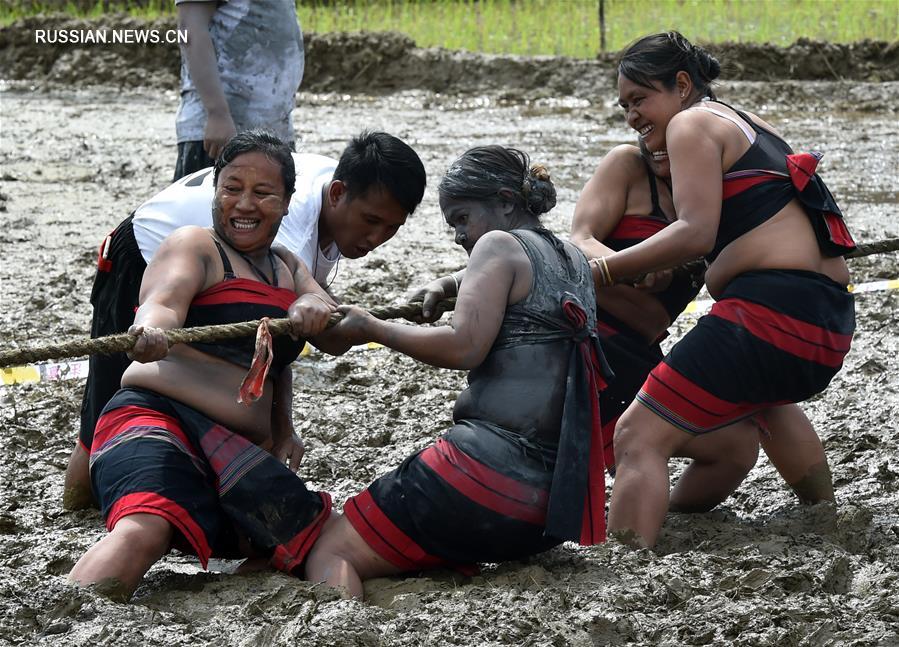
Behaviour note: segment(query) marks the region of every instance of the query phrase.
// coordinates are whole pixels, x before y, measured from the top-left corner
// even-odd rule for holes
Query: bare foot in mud
[[[795,483],[789,485],[799,499],[800,503],[807,505],[812,505],[823,502],[835,502],[835,497],[831,472],[828,463],[825,461],[810,468],[808,474]]]
[[[650,547],[645,540],[634,531],[629,529],[611,531],[608,535],[609,539],[633,549],[649,549]]]

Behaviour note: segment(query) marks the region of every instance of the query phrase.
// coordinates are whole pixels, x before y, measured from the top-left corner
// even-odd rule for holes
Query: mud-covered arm
[[[674,206],[679,219],[635,246],[605,257],[612,279],[634,278],[651,271],[675,267],[709,253],[714,246],[721,214],[722,188],[722,144],[713,137],[703,123],[705,115],[697,111],[685,111],[676,115],[668,125],[666,140],[671,169]],[[594,266],[593,273],[599,285],[603,282],[598,268]]]
[[[524,273],[531,274],[529,261],[519,243],[506,232],[493,231],[484,235],[473,248],[465,278],[458,296],[451,326],[422,327],[378,320],[359,308],[341,307],[346,317],[334,330],[342,333],[345,339],[355,344],[373,341],[407,354],[417,360],[439,367],[457,369],[471,369],[479,365],[486,357],[500,329],[514,281]]]
[[[305,450],[303,442],[295,432],[292,416],[293,377],[291,367],[287,366],[274,379],[274,386],[271,419],[272,441],[271,453],[282,462],[288,461],[290,469],[294,472],[298,469]]]
[[[207,118],[204,136],[204,148],[209,156],[215,159],[226,142],[237,133],[224,92],[219,74],[214,48],[209,30],[209,24],[217,8],[217,1],[194,1],[177,4],[178,20],[178,29],[187,30],[187,42],[180,46],[192,81],[197,90],[206,112]]]
[[[163,330],[183,327],[190,304],[197,293],[201,292],[207,281],[207,271],[210,261],[209,248],[211,244],[209,236],[205,230],[195,227],[186,227],[178,230],[164,240],[145,271],[142,280],[139,299],[140,305],[136,313],[134,322],[128,332],[139,337],[134,347],[129,353],[129,357],[139,362],[152,362],[164,358],[168,352],[168,345]]]

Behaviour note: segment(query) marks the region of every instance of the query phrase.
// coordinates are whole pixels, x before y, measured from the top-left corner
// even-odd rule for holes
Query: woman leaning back
[[[294,333],[338,352],[348,347],[322,333],[336,306],[312,278],[305,266],[286,250],[270,248],[293,192],[295,173],[290,148],[269,134],[251,131],[238,134],[227,143],[216,162],[212,228],[183,227],[165,240],[145,272],[132,333],[138,336],[121,388],[105,408],[92,437],[80,439],[90,451],[90,478],[109,532],[76,563],[68,578],[81,585],[101,584],[109,596],[128,599],[148,569],[173,546],[197,554],[205,568],[209,557],[267,557],[280,570],[297,572],[331,509],[328,493],[310,492],[293,472],[303,452],[290,421],[292,378],[290,364],[302,349],[303,339],[275,338],[268,375],[254,353],[266,336],[255,343],[252,338],[168,347],[163,329],[289,316]],[[290,458],[290,468],[265,449]]]
[[[676,485],[679,500],[693,506],[723,500],[741,481],[732,478],[734,461],[753,462],[758,442],[753,416],[769,421],[796,415],[797,408],[784,407],[822,392],[842,365],[854,331],[854,301],[847,289],[849,273],[842,255],[855,247],[838,208],[815,170],[819,154],[795,154],[771,126],[754,115],[736,110],[714,99],[709,85],[720,73],[718,61],[674,31],[642,38],[625,52],[619,64],[619,101],[631,126],[651,153],[668,152],[677,220],[638,245],[591,260],[595,280],[605,286],[704,256],[709,263],[705,278],[710,294],[718,302],[655,368],[618,423],[615,434],[616,472],[608,528],[634,544],[654,546],[669,505],[668,459],[674,455],[694,458]],[[791,439],[780,437],[777,444],[786,455],[775,460],[788,483],[829,481],[825,455],[803,474],[790,474]],[[799,441],[808,437],[802,421],[778,423],[778,435],[796,433]]]
[[[427,328],[377,321],[359,309],[346,308],[346,317],[334,330],[353,343],[376,341],[434,366],[469,370],[468,387],[458,396],[453,413],[454,425],[441,438],[346,502],[343,517],[330,519],[308,558],[307,578],[346,588],[353,595],[362,596],[362,581],[374,577],[447,565],[464,568],[478,562],[499,562],[536,554],[569,539],[589,545],[604,540],[604,489],[597,392],[603,386],[604,364],[595,334],[595,303],[593,283],[586,257],[572,244],[561,241],[541,225],[538,217],[555,205],[555,189],[543,167],[528,168],[528,156],[514,149],[490,145],[469,150],[449,168],[438,189],[443,216],[470,257],[451,325]]]
[[[704,268],[684,268],[652,273],[639,287],[623,284],[597,288],[597,331],[606,357],[614,374],[600,398],[606,466],[614,470],[613,433],[617,420],[634,399],[651,371],[663,358],[660,342],[667,334],[667,329],[697,294],[703,282]],[[625,144],[615,147],[601,161],[579,196],[572,223],[572,239],[591,260],[628,248],[657,233],[674,221],[668,156],[664,149],[651,154],[641,140],[638,146]],[[789,403],[757,420],[765,429],[759,438],[775,467],[780,470],[803,504],[833,500],[833,489],[821,441],[798,405]],[[729,473],[716,474],[718,486],[709,491],[709,496],[699,497],[676,486],[671,494],[669,509],[682,512],[705,511],[715,506],[733,483],[739,483],[755,463],[758,454],[750,451],[734,453]]]

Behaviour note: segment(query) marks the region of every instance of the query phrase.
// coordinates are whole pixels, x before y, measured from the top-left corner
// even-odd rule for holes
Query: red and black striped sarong
[[[382,557],[405,572],[450,565],[467,573],[479,562],[498,562],[524,558],[569,540],[591,545],[605,541],[605,490],[599,397],[610,373],[595,332],[587,327],[587,313],[575,296],[565,292],[560,305],[570,327],[564,331],[572,338],[558,441],[553,447],[528,439],[526,435],[483,420],[461,419],[435,444],[406,459],[397,469],[383,476],[345,504],[344,514],[366,543]]]
[[[642,404],[675,426],[695,435],[723,427],[772,406],[803,401],[824,390],[840,368],[849,349],[855,326],[854,299],[847,289],[822,274],[798,270],[759,270],[741,274],[731,281],[713,307],[650,374],[637,397]]]
[[[485,421],[461,420],[434,444],[405,460],[398,468],[374,481],[366,490],[346,501],[344,513],[357,532],[380,556],[406,572],[446,566],[473,573],[477,562],[498,562],[521,558],[547,550],[562,540],[545,536],[546,509],[553,478],[554,454],[528,444],[522,437]]]
[[[89,454],[92,485],[109,531],[125,516],[141,513],[154,514],[167,520],[176,529],[174,546],[197,555],[205,568],[210,557],[242,558],[237,538],[245,538],[255,551],[271,555],[272,566],[289,573],[300,567],[332,509],[329,493],[309,491],[301,479],[269,453],[189,407],[151,391],[131,388],[118,390],[99,418]]]

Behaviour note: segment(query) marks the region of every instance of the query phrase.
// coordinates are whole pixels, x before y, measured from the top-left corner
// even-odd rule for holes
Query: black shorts
[[[190,141],[178,143],[178,151],[173,180],[175,182],[184,177],[202,169],[210,167],[214,165],[214,159],[208,156],[204,148],[204,143],[201,139],[200,141]]]
[[[94,338],[126,332],[133,323],[135,312],[139,304],[139,294],[142,277],[146,266],[134,236],[132,224],[133,214],[119,225],[101,244],[98,256],[98,267],[91,294],[93,312],[90,337]],[[96,423],[104,407],[119,389],[123,373],[131,362],[123,352],[109,355],[91,355],[89,359],[89,370],[82,402],[79,439],[84,448],[89,451]]]

